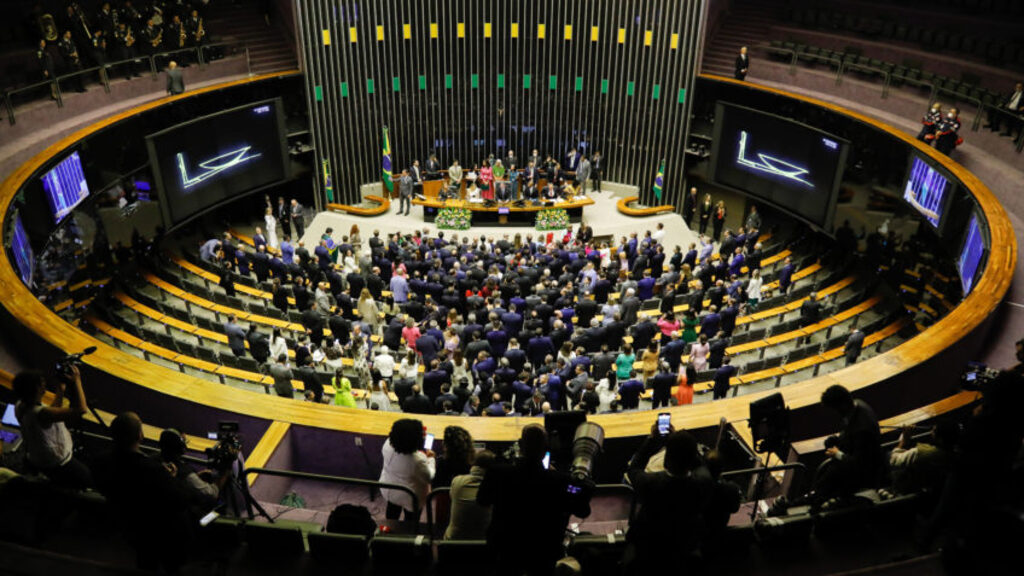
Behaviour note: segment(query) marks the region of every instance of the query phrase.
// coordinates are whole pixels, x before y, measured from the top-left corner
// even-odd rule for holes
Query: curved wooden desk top
[[[657,214],[663,212],[670,212],[675,210],[675,205],[662,205],[643,208],[634,208],[629,205],[639,200],[639,196],[631,196],[620,199],[617,203],[617,208],[619,212],[625,215],[636,217],[648,216]]]
[[[508,208],[510,212],[535,212],[547,209],[574,209],[595,204],[594,199],[584,196],[576,196],[570,201],[560,201],[550,205],[541,204],[537,205],[529,203],[522,206],[515,206],[511,204],[505,204],[486,206],[482,203],[472,202],[461,200],[450,200],[422,199],[414,198],[411,202],[412,204],[438,208],[463,208],[471,211],[486,212],[497,212],[498,208]]]
[[[327,205],[328,210],[345,212],[350,214],[368,217],[378,216],[387,213],[390,207],[390,200],[385,197],[377,195],[368,195],[364,198],[368,201],[376,203],[378,205],[368,208],[343,204],[329,203]]]
[[[983,324],[996,309],[1011,284],[1017,255],[1017,246],[1010,220],[990,190],[966,169],[908,135],[871,118],[824,101],[716,76],[702,75],[708,79],[801,100],[853,118],[904,141],[946,168],[971,190],[987,220],[991,236],[991,251],[983,274],[971,294],[949,314],[920,335],[885,353],[841,370],[785,387],[786,403],[793,409],[818,404],[823,389],[838,382],[855,391],[906,371],[956,344],[960,336]],[[70,353],[94,345],[99,350],[85,360],[101,371],[176,398],[236,412],[244,405],[246,414],[257,418],[328,429],[374,435],[387,435],[392,422],[405,414],[341,408],[288,400],[220,385],[176,372],[122,352],[72,327],[38,301],[22,283],[7,255],[0,259],[0,291],[6,295],[3,304],[17,320],[55,346]],[[7,215],[6,208],[25,181],[49,160],[84,137],[126,117],[194,94],[276,76],[267,75],[156,101],[108,118],[54,143],[15,171],[0,187],[0,226]],[[775,390],[708,403],[671,408],[676,427],[703,428],[717,425],[721,417],[733,421],[748,417],[748,402],[767,396]],[[465,427],[479,440],[510,441],[518,437],[521,427],[537,418],[461,418],[426,416],[420,417],[430,429],[438,431],[453,423]],[[602,425],[608,437],[646,436],[658,413],[651,411],[595,416],[590,419]]]

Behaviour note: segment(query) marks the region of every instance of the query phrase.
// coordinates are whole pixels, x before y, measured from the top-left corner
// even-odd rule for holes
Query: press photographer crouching
[[[13,381],[13,389],[18,399],[15,409],[16,416],[21,426],[28,465],[44,474],[57,485],[73,489],[81,489],[91,486],[92,480],[89,468],[73,455],[73,441],[66,424],[76,421],[89,410],[75,358],[72,362],[60,362],[51,400],[47,406],[42,403],[47,389],[46,380],[42,373],[35,371],[25,371],[16,375]],[[64,406],[65,392],[71,401],[68,406]]]

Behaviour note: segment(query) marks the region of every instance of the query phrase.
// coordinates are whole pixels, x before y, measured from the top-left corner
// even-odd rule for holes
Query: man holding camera
[[[88,408],[78,367],[72,363],[61,370],[57,380],[57,386],[48,405],[42,404],[46,391],[46,382],[42,373],[34,371],[24,371],[14,377],[13,388],[18,400],[14,412],[21,426],[28,463],[57,484],[67,488],[80,489],[91,486],[92,480],[89,468],[73,456],[73,441],[65,423],[75,421],[87,412]],[[70,405],[63,406],[67,385],[71,385]]]
[[[220,492],[226,482],[231,476],[229,471],[220,471],[204,470],[198,473],[184,462],[183,457],[188,444],[184,435],[176,429],[165,429],[159,439],[160,459],[179,485],[186,497],[190,506],[199,514],[204,514],[213,508],[217,503]]]

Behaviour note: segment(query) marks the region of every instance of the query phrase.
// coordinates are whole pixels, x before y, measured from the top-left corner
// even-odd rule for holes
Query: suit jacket
[[[848,360],[855,361],[860,355],[863,345],[865,337],[864,332],[858,330],[850,334],[844,346],[844,355]]]
[[[749,68],[749,56],[744,57],[743,55],[738,55],[735,61],[735,76],[739,79],[743,79],[746,75]]]
[[[183,93],[185,90],[185,85],[183,77],[183,72],[179,67],[174,69],[169,69],[166,71],[167,79],[166,89],[169,94],[174,95]]]

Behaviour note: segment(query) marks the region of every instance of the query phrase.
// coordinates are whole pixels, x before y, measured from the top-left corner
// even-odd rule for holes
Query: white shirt
[[[652,239],[658,242],[659,244],[662,243],[666,233],[663,228],[661,229],[656,229],[652,234]]]
[[[271,353],[271,360],[276,361],[281,354],[287,355],[288,350],[286,341],[282,336],[277,338],[272,338],[270,345]]]
[[[29,462],[42,470],[50,470],[62,466],[71,460],[73,447],[71,435],[63,422],[55,422],[44,428],[39,420],[39,415],[44,407],[39,405],[29,407],[19,401],[16,405],[16,415],[20,424]]]
[[[391,445],[390,440],[386,440],[382,448],[383,464],[379,482],[402,485],[408,487],[418,496],[420,508],[424,505],[435,473],[435,458],[428,458],[422,451],[417,451],[411,454],[398,454]],[[403,491],[381,488],[381,493],[387,502],[400,506],[404,509],[409,510],[413,508],[412,499],[409,494]]]
[[[375,357],[373,364],[382,377],[389,378],[393,376],[395,364],[394,358],[389,353],[383,353]]]
[[[1018,91],[1013,94],[1010,100],[1007,107],[1011,110],[1018,110],[1020,107],[1023,92]]]
[[[749,281],[746,290],[749,298],[760,299],[762,295],[763,279],[760,277],[752,277]]]

